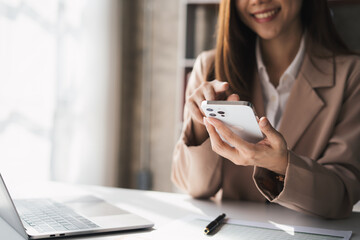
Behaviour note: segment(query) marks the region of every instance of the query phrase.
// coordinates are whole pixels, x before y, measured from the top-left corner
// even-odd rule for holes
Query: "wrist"
[[[288,149],[284,154],[272,163],[270,167],[264,167],[271,171],[279,175],[285,176],[288,165]]]
[[[286,152],[283,157],[281,161],[282,164],[281,165],[279,171],[277,171],[277,173],[283,176],[287,175],[286,174],[286,172],[288,165],[289,151],[287,148]]]

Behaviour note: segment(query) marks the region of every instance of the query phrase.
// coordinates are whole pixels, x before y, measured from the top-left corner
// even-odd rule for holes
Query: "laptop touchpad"
[[[89,217],[103,216],[116,215],[127,214],[129,213],[115,206],[108,203],[102,199],[94,197],[95,196],[85,196],[83,197],[77,198],[70,201],[67,201],[63,203],[67,205],[67,206],[73,209],[80,214]]]

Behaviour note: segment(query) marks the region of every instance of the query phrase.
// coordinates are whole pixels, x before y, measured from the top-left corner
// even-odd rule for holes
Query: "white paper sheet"
[[[282,225],[272,222],[266,223],[243,221],[232,219],[227,219],[221,227],[212,235],[204,235],[204,227],[213,219],[208,219],[201,216],[190,216],[185,218],[174,221],[150,233],[149,239],[170,239],[185,239],[189,240],[193,239],[200,240],[198,239],[217,240],[244,239],[261,240],[265,239],[269,240],[274,239],[278,240],[279,239],[303,240],[307,239],[316,240],[338,240],[340,239],[349,240],[352,233],[351,231],[340,231],[325,229],[306,227],[302,227]]]

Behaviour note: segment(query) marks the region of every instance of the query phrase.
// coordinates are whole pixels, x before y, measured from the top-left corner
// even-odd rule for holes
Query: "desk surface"
[[[11,194],[13,198],[30,197],[49,197],[90,194],[100,197],[117,206],[140,215],[154,222],[155,224],[153,231],[173,220],[175,220],[193,214],[199,214],[213,217],[225,212],[229,218],[251,221],[266,222],[271,221],[276,223],[289,225],[315,227],[338,230],[349,230],[353,232],[352,239],[360,239],[360,212],[353,212],[352,216],[348,219],[340,220],[327,220],[295,212],[274,204],[262,204],[258,203],[234,201],[216,202],[208,200],[196,200],[184,194],[169,193],[112,188],[93,186],[76,186],[57,183],[49,183],[45,184],[37,184],[36,187],[16,186],[8,186]],[[112,234],[100,235],[90,238],[95,239],[109,240],[112,239],[124,239],[130,235],[133,237],[137,235],[140,236],[152,230],[143,230]],[[0,221],[0,239],[15,240],[22,240],[20,236],[2,221]],[[72,239],[89,239],[88,235],[87,237],[71,238]]]

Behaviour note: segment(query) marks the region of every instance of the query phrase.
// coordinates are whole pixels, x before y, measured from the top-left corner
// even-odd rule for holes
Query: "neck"
[[[262,55],[263,61],[265,65],[271,81],[276,87],[278,85],[280,77],[291,63],[295,57],[298,51],[301,41],[302,35],[302,31],[301,27],[297,28],[294,28],[286,34],[283,34],[273,39],[269,40],[264,39],[260,39],[260,47]]]

